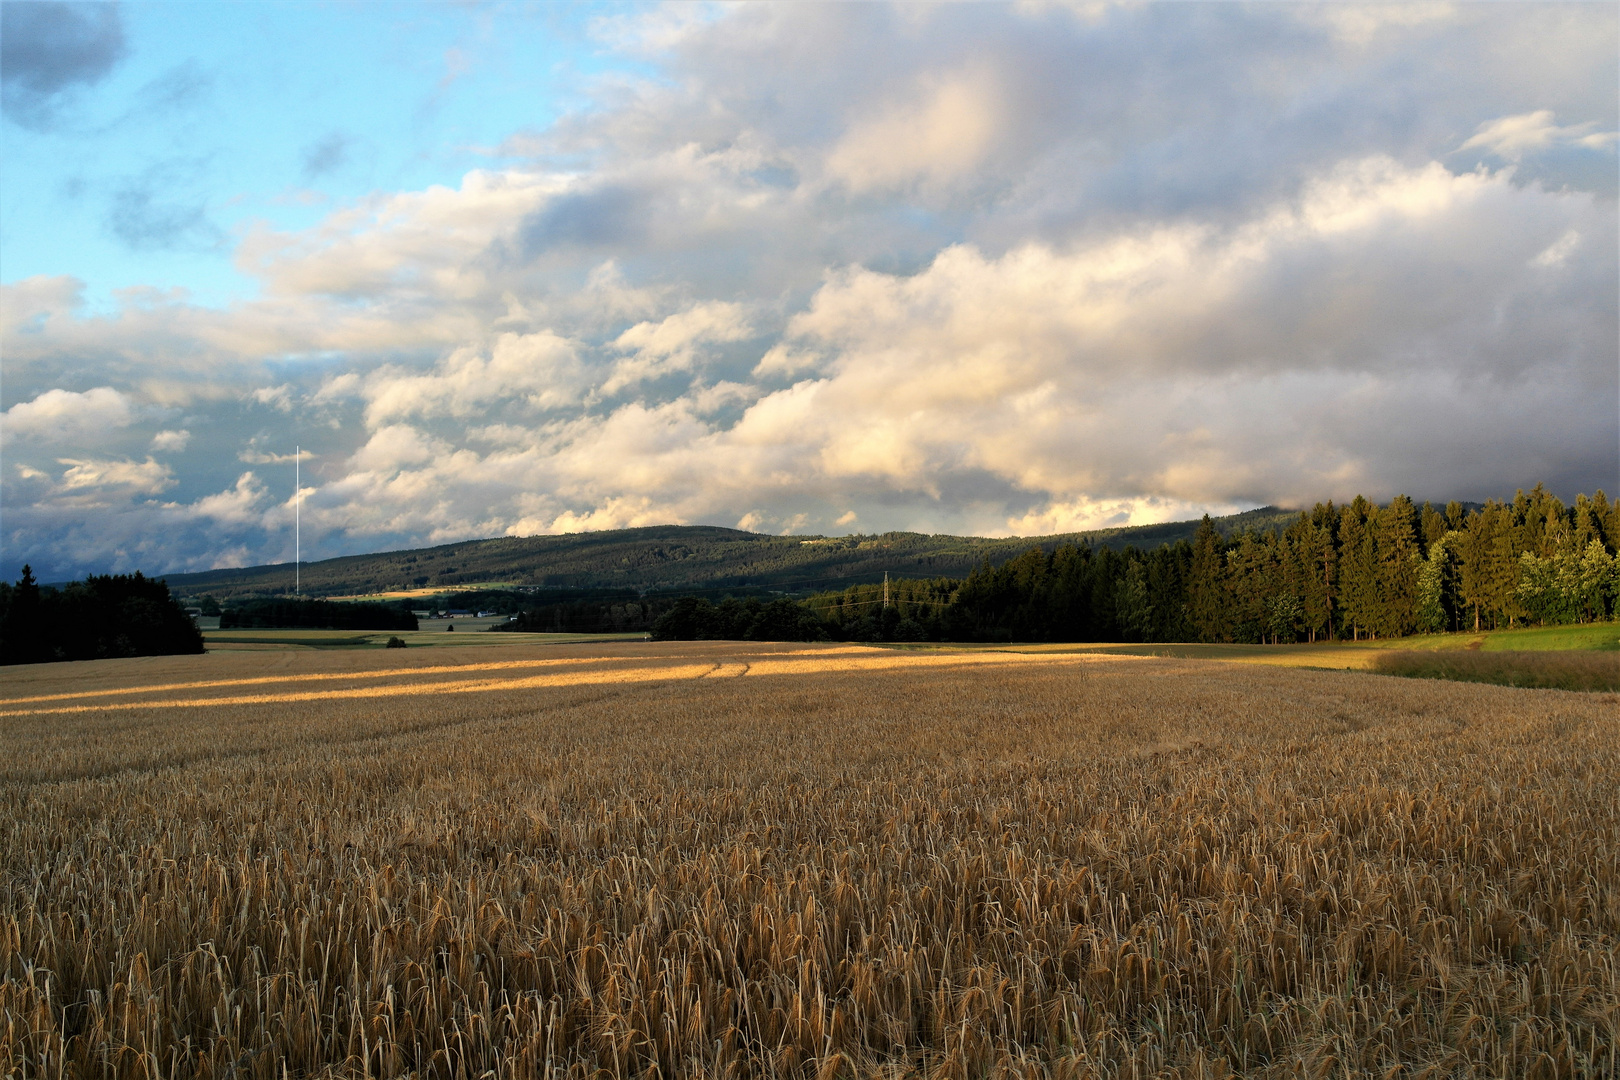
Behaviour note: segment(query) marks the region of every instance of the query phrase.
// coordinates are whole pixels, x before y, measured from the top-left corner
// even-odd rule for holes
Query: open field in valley
[[[0,699],[0,1060],[17,1077],[548,1076],[1597,1077],[1620,1071],[1620,696],[1394,678],[1360,672],[1092,652],[918,651],[729,643],[492,643],[487,634],[453,650],[282,648],[9,669]]]

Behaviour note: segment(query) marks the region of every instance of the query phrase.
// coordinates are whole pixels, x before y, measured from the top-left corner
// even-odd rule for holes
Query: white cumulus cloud
[[[466,347],[456,350],[425,374],[413,374],[395,367],[377,371],[364,387],[367,423],[376,425],[411,416],[473,416],[499,402],[520,401],[533,410],[553,409],[576,401],[583,387],[581,368],[575,345],[553,333],[544,331],[532,334],[500,334],[489,348]]]
[[[183,429],[178,430],[163,430],[156,433],[151,442],[151,449],[155,452],[179,452],[184,451],[190,440],[190,431]]]
[[[19,402],[6,411],[0,421],[0,428],[8,438],[24,438],[51,443],[97,441],[110,430],[127,426],[135,420],[135,409],[129,397],[112,387],[102,386],[83,392],[51,389],[26,402]]]
[[[1481,125],[1475,135],[1465,141],[1459,149],[1487,149],[1508,160],[1518,160],[1528,153],[1563,144],[1598,150],[1611,146],[1620,138],[1620,133],[1598,131],[1596,120],[1559,127],[1551,110],[1542,109],[1528,113],[1498,118]]]
[[[689,371],[697,362],[700,349],[704,345],[739,341],[748,338],[752,331],[741,305],[724,302],[699,303],[656,322],[641,322],[621,333],[613,344],[616,349],[629,354],[615,364],[612,374],[601,386],[603,394],[613,394],[629,386],[667,373]]]
[[[157,494],[173,486],[175,482],[172,471],[168,466],[149,458],[142,462],[127,460],[63,459],[58,463],[69,466],[62,476],[60,487],[65,491],[105,488],[123,488],[139,494]]]

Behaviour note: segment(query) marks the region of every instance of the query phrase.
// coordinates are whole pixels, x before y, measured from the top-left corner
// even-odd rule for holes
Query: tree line
[[[405,605],[376,602],[348,602],[302,597],[283,597],[232,601],[220,615],[220,629],[267,628],[325,629],[369,631],[418,629],[418,620]]]
[[[139,574],[91,576],[60,588],[39,585],[27,565],[15,585],[0,582],[0,665],[203,652],[203,640],[192,619],[170,594],[165,582]]]
[[[1192,539],[1152,550],[1095,548],[1083,543],[1031,549],[997,566],[986,561],[965,578],[893,582],[887,606],[881,601],[882,586],[861,586],[806,601],[832,637],[845,640],[1096,641],[1277,643],[1404,636],[1408,634],[1603,620],[1614,617],[1620,598],[1620,506],[1600,492],[1567,506],[1540,487],[1470,509],[1454,501],[1442,509],[1401,496],[1381,506],[1359,496],[1343,506],[1321,502],[1283,527],[1222,537],[1207,515]]]
[[[479,592],[455,597],[519,616],[500,630],[558,632],[647,631],[661,639],[919,641],[1092,641],[1282,643],[1607,620],[1620,612],[1620,506],[1601,491],[1567,506],[1540,485],[1505,502],[1419,506],[1403,495],[1382,506],[1358,496],[1342,506],[1323,502],[1281,526],[1223,536],[1207,515],[1191,538],[1145,550],[1069,542],[1029,548],[996,565],[988,555],[966,577],[904,578],[813,596],[805,600],[731,595],[719,601],[630,589]],[[135,574],[94,576],[59,589],[39,586],[27,567],[15,586],[0,583],[0,664],[202,651],[202,637],[163,581]],[[408,604],[354,604],[311,599],[277,598],[229,603],[220,626],[284,626],[379,630],[416,628]]]
[[[527,593],[507,593],[504,602],[492,593],[467,594],[487,598],[488,609],[515,616],[511,621],[491,628],[498,631],[556,633],[591,633],[646,632],[652,630],[657,618],[674,602],[674,598],[642,594],[633,589],[597,590],[540,589]],[[486,600],[479,599],[479,607],[485,606]]]
[[[822,622],[802,604],[786,598],[765,602],[756,597],[726,597],[717,604],[700,597],[684,597],[679,599],[657,619],[652,629],[654,640],[718,640],[807,641],[826,640],[829,636]]]

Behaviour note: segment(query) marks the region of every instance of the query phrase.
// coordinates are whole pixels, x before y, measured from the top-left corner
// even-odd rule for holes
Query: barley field
[[[1083,1077],[1608,1077],[1620,1066],[1620,697],[1187,659],[693,643],[621,644],[350,652],[233,652],[7,670],[0,708],[0,1059],[12,1077]]]

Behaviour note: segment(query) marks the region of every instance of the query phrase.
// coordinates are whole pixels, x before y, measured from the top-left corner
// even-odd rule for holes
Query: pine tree
[[[1192,548],[1187,542],[1182,541],[1173,546],[1163,545],[1150,555],[1147,563],[1148,585],[1153,611],[1153,628],[1151,640],[1166,642],[1187,641],[1192,635],[1188,613],[1187,581],[1192,563]]]
[[[1594,520],[1600,523],[1603,541],[1607,550],[1613,555],[1620,555],[1620,497],[1610,502],[1601,489],[1593,495],[1592,503]]]
[[[1377,556],[1377,615],[1375,625],[1379,632],[1387,636],[1400,636],[1412,632],[1416,622],[1417,571],[1423,557],[1418,531],[1419,515],[1411,500],[1402,494],[1377,514],[1375,537]]]
[[[1123,641],[1150,641],[1153,628],[1153,611],[1148,588],[1146,566],[1139,559],[1130,559],[1124,575],[1116,583],[1116,614]]]
[[[1375,544],[1372,532],[1373,506],[1359,495],[1342,509],[1340,516],[1339,539],[1340,592],[1343,621],[1350,625],[1353,640],[1375,625],[1377,602],[1377,568]]]
[[[1569,548],[1570,531],[1562,502],[1545,490],[1539,482],[1529,493],[1518,492],[1513,503],[1516,549],[1516,553],[1527,551],[1541,557],[1549,557]]]
[[[1521,568],[1519,557],[1534,542],[1539,542],[1539,531],[1531,521],[1531,507],[1528,497],[1519,491],[1512,504],[1498,507],[1488,559],[1489,585],[1498,628],[1504,623],[1510,627],[1527,613],[1518,595]]]
[[[1584,552],[1589,544],[1595,540],[1612,554],[1616,551],[1616,536],[1610,530],[1608,500],[1600,489],[1591,499],[1584,495],[1578,495],[1573,516],[1574,530],[1573,543],[1576,548]]]
[[[1321,584],[1315,573],[1315,529],[1309,516],[1302,511],[1283,536],[1282,555],[1284,562],[1284,575],[1288,589],[1298,602],[1300,626],[1313,642],[1323,625],[1325,615]]]
[[[1304,595],[1307,618],[1312,626],[1332,640],[1337,637],[1336,610],[1339,586],[1339,548],[1337,532],[1338,514],[1331,500],[1324,504],[1318,504],[1312,515],[1310,541],[1311,552],[1310,567],[1310,586]]]
[[[1270,607],[1274,579],[1272,553],[1264,542],[1246,531],[1226,554],[1227,579],[1231,606],[1231,639],[1244,643],[1258,643],[1269,637]]]
[[[1202,520],[1193,542],[1193,554],[1188,583],[1188,607],[1191,626],[1199,641],[1212,642],[1227,640],[1229,636],[1228,608],[1223,570],[1223,542],[1207,513]]]
[[[4,586],[4,610],[0,617],[0,664],[34,663],[50,659],[47,647],[50,635],[41,624],[45,621],[41,600],[41,591],[29,565],[25,564],[21,576],[14,587]]]
[[[1429,503],[1425,502],[1421,509],[1421,518],[1420,531],[1425,551],[1441,539],[1448,529],[1446,518]]]
[[[1491,585],[1491,554],[1494,544],[1493,528],[1495,511],[1491,503],[1483,509],[1468,515],[1459,545],[1460,579],[1460,592],[1464,605],[1472,611],[1473,630],[1478,633],[1483,627],[1493,599]]]

